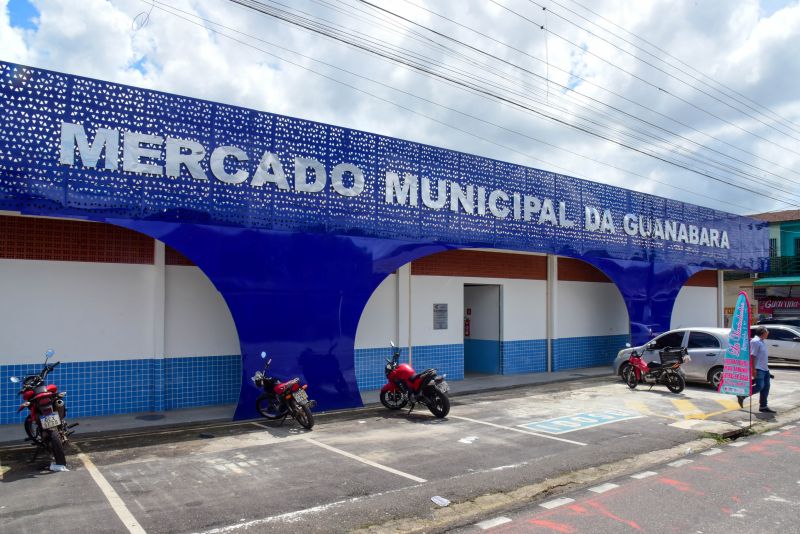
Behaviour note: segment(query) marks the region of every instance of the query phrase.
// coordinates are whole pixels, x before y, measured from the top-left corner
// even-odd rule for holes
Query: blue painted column
[[[677,296],[687,280],[696,273],[706,269],[700,266],[678,265],[662,262],[653,262],[629,260],[616,260],[601,258],[584,257],[582,259],[598,268],[614,282],[621,293],[626,305],[631,323],[653,324],[658,326],[658,331],[663,332],[670,329],[672,313]],[[645,344],[648,340],[641,330],[634,330],[632,334],[631,343],[635,346]]]
[[[322,410],[362,406],[354,370],[354,343],[360,316],[369,298],[385,277],[413,259],[450,248],[446,246],[380,239],[283,232],[188,224],[114,220],[107,221],[139,231],[164,242],[189,258],[205,273],[226,301],[236,326],[243,358],[242,386],[235,419],[256,417],[255,402],[259,392],[249,378],[264,365],[259,353],[265,350],[272,360],[271,371],[279,378],[287,379],[297,376],[309,384],[308,392]]]

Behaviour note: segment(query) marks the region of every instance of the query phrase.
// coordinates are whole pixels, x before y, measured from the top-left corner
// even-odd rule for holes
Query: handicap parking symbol
[[[594,427],[625,420],[645,417],[639,413],[622,410],[604,410],[602,411],[584,412],[569,416],[564,416],[537,422],[526,423],[518,426],[528,429],[553,434],[561,434]]]

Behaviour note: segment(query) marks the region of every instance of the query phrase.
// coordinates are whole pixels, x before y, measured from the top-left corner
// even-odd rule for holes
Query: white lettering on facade
[[[247,151],[235,146],[217,146],[208,157],[206,148],[197,141],[98,127],[91,143],[83,125],[62,121],[59,161],[62,165],[98,168],[102,156],[102,169],[119,171],[120,135],[122,135],[122,172],[180,178],[184,169],[193,180],[208,181],[210,176],[220,182],[230,185],[246,184],[253,170],[250,186],[260,188],[270,184],[280,190],[288,191],[293,189],[278,155],[266,150],[254,166]],[[421,204],[427,209],[439,210],[448,205],[451,212],[505,219],[513,214],[513,218],[536,224],[572,228],[576,222],[567,218],[567,203],[559,200],[557,210],[554,200],[518,191],[488,190],[483,186],[443,179],[436,179],[436,191],[432,191],[431,179],[404,172],[385,171],[385,203],[417,208]],[[715,248],[731,249],[727,231],[676,221],[626,213],[622,219],[622,227],[626,235],[647,239],[685,243]],[[328,187],[328,171],[324,163],[314,158],[294,156],[294,192],[319,193]],[[355,197],[364,192],[366,185],[364,173],[356,164],[341,161],[330,170],[330,190],[344,197]],[[614,234],[618,231],[611,209],[585,205],[584,231]]]

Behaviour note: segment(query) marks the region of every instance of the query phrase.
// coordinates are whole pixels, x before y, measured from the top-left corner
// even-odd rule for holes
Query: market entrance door
[[[501,293],[501,285],[483,285],[465,284],[464,289],[464,366],[465,374],[500,374],[502,369],[501,362],[501,315],[500,311]]]

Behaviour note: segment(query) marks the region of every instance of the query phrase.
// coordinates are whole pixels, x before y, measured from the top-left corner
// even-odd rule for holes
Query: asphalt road
[[[610,377],[454,398],[450,417],[440,421],[424,410],[391,412],[382,408],[334,415],[319,414],[317,426],[309,433],[290,420],[282,426],[255,421],[180,428],[132,435],[76,438],[68,457],[70,472],[52,473],[40,469],[46,461],[30,462],[30,451],[0,449],[0,524],[10,532],[42,532],[57,524],[59,532],[282,532],[286,530],[327,533],[365,529],[374,532],[407,531],[438,531],[492,517],[496,512],[541,498],[541,492],[562,492],[657,461],[684,455],[685,444],[706,436],[695,424],[725,420],[734,425],[746,424],[749,416],[732,401],[708,388],[691,386],[681,395],[668,394],[665,388],[629,390],[624,384]],[[800,369],[776,370],[771,404],[783,413],[800,406]],[[441,508],[430,500],[438,495],[452,502]]]
[[[648,470],[628,476],[612,479],[585,489],[550,497],[509,514],[490,518],[472,526],[451,531],[462,533],[487,531],[498,534],[534,533],[609,534],[628,532],[720,534],[759,534],[775,532],[797,532],[800,524],[800,448],[796,445],[800,439],[800,427],[788,425],[764,435],[743,438],[670,463],[653,466]]]

